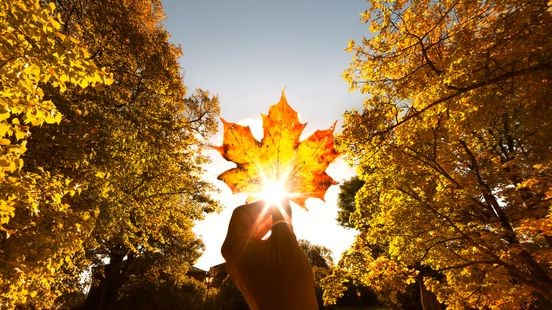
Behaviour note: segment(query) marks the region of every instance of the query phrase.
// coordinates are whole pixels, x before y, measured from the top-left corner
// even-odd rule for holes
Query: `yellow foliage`
[[[96,67],[94,63],[86,58],[86,50],[62,37],[62,42],[58,43],[60,24],[59,16],[54,15],[55,3],[49,3],[47,7],[42,6],[39,0],[25,0],[11,1],[1,0],[0,5],[0,63],[0,143],[0,183],[5,182],[6,178],[20,171],[23,165],[21,157],[26,152],[26,140],[31,126],[39,126],[45,123],[60,124],[62,116],[50,100],[44,100],[44,93],[38,83],[47,83],[59,87],[62,91],[66,88],[65,82],[69,80],[68,76],[74,77],[71,82],[77,83],[84,87],[91,83],[110,83],[110,76]],[[5,191],[0,196],[0,201],[9,202],[10,191]],[[9,217],[3,216],[0,230],[6,224]],[[4,207],[15,208],[10,203]],[[2,214],[12,214],[3,209]]]
[[[14,46],[32,37],[38,44],[20,52],[25,54],[2,68],[2,90],[18,100],[0,101],[0,124],[7,124],[13,132],[1,137],[10,141],[7,149],[14,158],[6,164],[8,170],[0,187],[0,195],[9,194],[3,201],[15,209],[12,215],[6,206],[0,218],[4,219],[0,271],[0,298],[0,308],[16,307],[46,309],[61,307],[59,296],[82,289],[82,273],[122,252],[130,257],[151,257],[156,271],[184,274],[187,267],[199,254],[202,245],[192,231],[193,222],[205,212],[216,209],[216,203],[209,197],[210,185],[201,178],[202,164],[207,160],[202,151],[208,136],[216,130],[217,98],[201,90],[186,99],[178,62],[181,51],[168,42],[168,35],[161,25],[161,3],[157,1],[81,1],[59,0],[50,5],[43,1],[1,1],[3,7],[24,5],[28,10],[16,10],[30,27],[18,24],[13,35],[2,36],[0,40],[13,40]],[[29,27],[27,36],[15,33]],[[28,126],[19,128],[24,135],[15,131],[14,126]],[[25,77],[18,86],[17,74]],[[42,298],[30,298],[33,291]],[[15,159],[25,159],[24,167]],[[110,70],[99,70],[94,63]],[[118,83],[113,83],[112,72]]]
[[[339,137],[340,146],[358,166],[358,176],[366,183],[356,196],[356,210],[351,216],[371,247],[378,247],[383,252],[371,261],[354,262],[347,267],[366,270],[356,277],[373,279],[368,285],[381,290],[377,276],[391,277],[403,274],[399,266],[417,268],[420,273],[418,283],[424,283],[437,299],[453,309],[477,308],[510,309],[526,308],[540,298],[552,301],[552,271],[549,259],[552,255],[550,219],[552,184],[552,153],[549,148],[552,137],[552,71],[550,65],[552,42],[549,38],[552,22],[548,1],[523,1],[505,0],[483,1],[387,1],[371,0],[369,9],[362,15],[374,33],[357,44],[347,46],[354,58],[343,75],[351,87],[367,95],[363,111],[350,111],[345,114],[344,134]],[[373,265],[381,256],[381,264]]]

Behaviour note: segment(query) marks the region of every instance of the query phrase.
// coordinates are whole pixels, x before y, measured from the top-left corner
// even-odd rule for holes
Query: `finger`
[[[228,236],[240,238],[245,237],[249,237],[253,231],[255,231],[257,227],[260,222],[264,222],[266,216],[263,214],[264,204],[262,201],[256,201],[256,202],[244,205],[237,208],[234,211],[231,218],[228,231]]]
[[[291,207],[288,200],[287,200],[276,206],[273,206],[272,211],[272,221],[273,219],[271,238],[273,242],[296,243],[296,238],[293,232],[291,215],[292,217]]]
[[[255,214],[255,219],[254,228],[251,234],[251,238],[260,240],[270,231],[273,222],[269,206],[263,204],[261,212]]]
[[[249,240],[254,239],[260,239],[269,231],[272,221],[269,212],[267,212],[263,201],[258,201],[253,203],[241,206],[234,210],[230,221],[226,237],[221,250],[222,254],[227,260],[241,252]]]
[[[292,214],[290,205],[289,200],[286,199],[279,204],[271,206],[272,212],[272,217],[273,223],[278,223],[283,221],[289,225],[293,224],[292,223],[291,218]]]

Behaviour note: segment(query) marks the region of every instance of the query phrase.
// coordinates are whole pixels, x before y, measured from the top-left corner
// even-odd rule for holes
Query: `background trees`
[[[2,135],[10,135],[10,142],[2,145],[2,150],[11,150],[11,144],[22,139],[15,126],[21,124],[40,125],[43,121],[60,124],[29,128],[23,169],[20,164],[7,172],[23,175],[26,182],[19,186],[27,195],[2,191],[2,205],[12,203],[12,209],[2,208],[4,234],[1,238],[0,269],[1,305],[12,306],[19,304],[51,309],[59,296],[91,286],[86,303],[87,308],[113,308],[126,292],[135,291],[143,284],[136,275],[162,275],[177,288],[187,285],[186,271],[200,253],[202,243],[191,230],[194,220],[219,207],[209,196],[211,188],[202,178],[202,165],[207,160],[202,154],[205,141],[216,129],[215,119],[218,114],[218,100],[200,89],[187,99],[177,60],[182,51],[168,42],[168,34],[160,24],[163,14],[160,1],[63,1],[44,7],[36,0],[11,4],[3,3],[6,23],[16,29],[26,22],[18,19],[23,6],[29,6],[28,20],[35,20],[32,14],[43,14],[32,29],[52,24],[50,32],[37,34],[37,42],[17,43],[30,59],[46,59],[33,74],[31,89],[39,89],[48,113],[42,112],[43,120],[36,124],[21,111],[12,107],[14,100],[5,99],[11,112],[1,122],[12,127]],[[27,74],[27,67],[2,66],[8,68],[14,75]],[[36,44],[38,56],[30,56],[24,45]],[[60,70],[51,78],[48,65]],[[113,77],[113,84],[106,73],[96,68],[106,68]],[[0,186],[15,190],[11,184],[3,180]],[[7,93],[9,84],[2,79],[2,91]],[[53,64],[55,51],[64,58]],[[42,51],[43,41],[52,46],[50,50]],[[86,87],[97,81],[110,85]],[[22,113],[18,124],[12,114]],[[9,201],[15,195],[19,200],[14,203]],[[30,173],[39,177],[25,179]],[[1,59],[11,66],[11,59]]]
[[[43,171],[37,172],[21,171],[24,164],[22,156],[27,150],[26,146],[30,128],[47,124],[60,123],[62,115],[52,102],[45,97],[45,87],[54,87],[61,93],[65,92],[69,83],[76,84],[84,88],[97,82],[112,83],[111,79],[90,60],[88,51],[75,38],[67,36],[58,31],[60,27],[60,18],[54,14],[56,6],[52,4],[42,7],[38,1],[1,1],[0,20],[2,27],[0,62],[0,181],[0,229],[7,235],[14,232],[4,227],[15,214],[15,207],[21,205],[37,213],[41,197],[35,193],[37,183],[51,187],[53,196],[64,194],[62,187],[54,177]],[[51,199],[49,203],[58,208],[63,208],[59,199]]]
[[[345,117],[345,129],[340,138],[342,149],[347,151],[353,163],[358,164],[358,176],[365,183],[356,196],[356,209],[350,218],[361,232],[354,246],[355,256],[340,269],[377,289],[399,291],[415,281],[423,292],[433,292],[441,303],[457,309],[470,307],[519,308],[545,300],[552,302],[551,198],[552,148],[551,62],[552,44],[548,38],[552,23],[548,1],[373,1],[362,17],[376,35],[358,42],[350,42],[348,50],[353,53],[353,61],[344,74],[351,86],[367,95],[363,111],[349,111]],[[371,250],[374,246],[385,251],[376,257]]]
[[[47,124],[61,123],[62,115],[46,93],[48,89],[54,89],[60,94],[65,93],[68,87],[83,89],[98,82],[108,84],[112,82],[109,75],[90,60],[87,48],[77,38],[60,33],[61,19],[55,13],[56,7],[53,3],[43,7],[38,1],[0,1],[1,34],[0,39],[0,248],[0,307],[11,306],[34,299],[40,290],[45,303],[51,302],[56,295],[48,292],[52,288],[56,271],[61,268],[67,253],[73,253],[78,246],[78,240],[67,240],[72,234],[60,238],[61,245],[49,246],[42,252],[41,244],[52,245],[52,241],[46,233],[58,224],[52,222],[42,226],[42,232],[35,230],[51,214],[65,215],[69,206],[63,197],[75,195],[75,189],[69,185],[70,180],[55,171],[48,171],[25,162],[24,155],[28,154],[30,131]],[[82,215],[77,210],[70,215],[78,218]],[[63,283],[64,277],[60,275],[58,283]],[[38,256],[39,262],[35,263]]]
[[[360,231],[355,244],[329,275],[322,250],[307,245],[318,254],[310,257],[318,279],[325,275],[326,301],[332,302],[347,288],[356,292],[367,286],[389,305],[405,305],[404,297],[417,296],[423,308],[519,308],[552,302],[551,145],[551,8],[547,0],[521,1],[374,1],[363,17],[376,35],[348,45],[354,59],[344,75],[352,87],[366,94],[364,110],[347,112],[340,144],[358,167],[358,178],[343,189],[341,222]],[[218,112],[217,98],[200,89],[187,99],[177,61],[181,50],[168,43],[168,33],[159,25],[163,15],[160,1],[132,0],[58,0],[51,4],[36,0],[0,1],[0,214],[0,307],[49,308],[83,302],[82,292],[88,292],[85,308],[113,308],[138,302],[138,297],[152,292],[164,296],[167,308],[184,300],[198,301],[205,288],[185,275],[202,246],[191,230],[192,222],[218,206],[209,196],[210,187],[201,179],[205,138],[213,133]]]
[[[333,265],[333,260],[331,256],[331,251],[327,248],[323,246],[319,245],[313,244],[306,240],[298,240],[299,246],[303,252],[306,256],[308,261],[311,266],[313,273],[315,281],[316,296],[319,305],[322,309],[326,309],[323,306],[322,290],[320,282],[324,278],[330,273],[330,269]]]

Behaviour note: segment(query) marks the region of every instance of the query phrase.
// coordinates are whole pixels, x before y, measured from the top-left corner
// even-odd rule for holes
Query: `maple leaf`
[[[237,166],[222,173],[218,178],[226,183],[234,193],[244,193],[248,195],[247,201],[259,200],[264,189],[268,184],[281,184],[288,194],[288,198],[304,208],[306,199],[310,197],[324,199],[324,195],[328,187],[337,183],[325,172],[326,167],[340,154],[335,150],[333,134],[335,123],[328,129],[318,130],[306,139],[300,142],[299,138],[307,123],[299,123],[297,113],[288,104],[283,92],[280,101],[276,104],[270,107],[268,115],[262,115],[264,136],[260,142],[254,138],[249,127],[227,122],[223,118],[224,133],[222,146],[215,147],[225,159],[234,162]]]

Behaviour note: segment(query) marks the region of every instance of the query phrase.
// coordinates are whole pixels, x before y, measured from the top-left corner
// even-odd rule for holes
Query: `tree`
[[[321,281],[330,273],[330,269],[333,265],[333,259],[331,256],[331,250],[323,246],[319,245],[313,244],[306,240],[298,240],[299,246],[303,252],[306,256],[310,266],[311,266],[313,272],[315,283],[316,295],[320,309],[328,309],[323,305]]]
[[[369,10],[361,15],[375,34],[359,43],[351,41],[347,50],[353,53],[353,61],[343,75],[352,87],[367,95],[363,111],[348,111],[345,116],[345,129],[340,138],[340,146],[358,166],[357,174],[365,183],[357,195],[354,224],[361,231],[353,248],[356,259],[347,266],[356,266],[355,277],[374,287],[400,288],[416,281],[435,294],[440,302],[453,309],[474,308],[523,308],[544,300],[552,301],[552,232],[551,228],[552,168],[552,108],[550,104],[552,68],[551,63],[552,44],[548,38],[552,17],[547,1],[384,1],[373,0]],[[370,251],[372,245],[379,246],[386,251],[374,261]],[[383,287],[375,279],[385,280]]]
[[[333,259],[331,255],[331,250],[323,246],[319,245],[313,244],[306,240],[299,240],[298,242],[301,249],[305,254],[310,265],[314,268],[314,267],[328,269],[333,265]]]
[[[415,267],[412,268],[414,272],[401,276],[386,274],[382,275],[379,271],[374,273],[369,270],[358,272],[359,265],[372,270],[375,266],[381,267],[388,263],[386,255],[388,245],[383,243],[361,244],[360,242],[366,239],[366,231],[370,230],[369,223],[363,220],[362,209],[357,207],[355,201],[356,194],[363,188],[365,183],[356,176],[342,183],[338,197],[338,221],[343,227],[356,228],[361,232],[350,250],[345,252],[339,262],[321,282],[324,291],[323,295],[324,303],[329,304],[366,306],[370,305],[377,306],[383,304],[392,308],[429,309],[421,304],[420,296],[423,285],[418,285],[413,278],[407,278],[415,274]],[[385,268],[395,268],[388,264]],[[430,300],[434,300],[435,296],[431,296]]]
[[[249,308],[247,302],[238,288],[231,279],[228,274],[222,281],[219,289],[217,293],[214,297],[209,305],[208,309],[236,310],[247,309]]]
[[[181,50],[168,42],[168,34],[160,24],[163,15],[160,1],[57,1],[56,11],[60,20],[59,35],[79,39],[89,52],[87,57],[98,67],[106,67],[113,74],[114,84],[85,89],[68,85],[63,93],[58,87],[43,85],[44,94],[65,117],[59,125],[32,128],[24,159],[26,169],[60,177],[59,181],[67,190],[67,194],[52,197],[63,202],[64,210],[46,208],[34,213],[25,210],[15,214],[8,228],[18,232],[2,240],[1,260],[13,263],[2,272],[2,284],[6,287],[14,283],[27,283],[18,291],[20,296],[24,290],[49,298],[16,300],[8,296],[9,303],[39,308],[53,308],[56,297],[84,289],[84,285],[91,285],[85,306],[89,308],[113,308],[126,288],[136,287],[136,277],[131,277],[133,268],[146,258],[156,257],[147,271],[160,270],[184,284],[187,269],[199,255],[202,245],[191,229],[194,220],[219,207],[210,197],[211,186],[202,179],[203,165],[208,159],[202,154],[207,138],[215,131],[219,100],[200,89],[187,99],[177,60]],[[50,200],[50,191],[46,188],[37,192]],[[81,280],[86,272],[90,273],[89,282]]]
[[[40,248],[33,246],[39,242],[52,243],[48,238],[23,238],[24,242],[15,248],[11,242],[18,236],[26,234],[31,227],[43,221],[41,214],[50,213],[65,214],[68,206],[64,198],[76,193],[63,175],[26,164],[23,158],[27,153],[30,131],[47,124],[59,124],[63,116],[46,94],[46,89],[51,88],[63,94],[68,87],[85,88],[96,83],[107,84],[112,83],[111,76],[90,60],[87,48],[77,38],[60,33],[61,22],[54,3],[46,5],[38,0],[0,1],[0,4],[0,104],[0,249],[0,292],[0,307],[9,307],[26,302],[38,295],[38,287],[49,291],[51,281],[62,267],[67,252],[72,252],[76,243],[66,243],[49,248],[48,259],[32,267],[27,262],[35,257]],[[55,298],[55,294],[45,293],[40,299],[50,302]],[[49,223],[44,229],[55,227],[56,223]],[[29,249],[24,256],[15,255]]]
[[[126,280],[119,291],[118,297],[113,308],[118,309],[174,309],[181,308],[184,304],[189,309],[204,309],[203,304],[206,293],[206,289],[205,284],[192,278],[183,276],[183,274],[174,270],[175,267],[187,270],[189,261],[183,259],[180,266],[174,264],[174,260],[171,256],[180,254],[176,251],[165,254],[149,253],[137,258],[130,264],[124,277]]]
[[[24,162],[21,158],[25,151],[30,127],[40,126],[45,123],[52,124],[60,122],[62,115],[53,104],[51,100],[44,98],[44,86],[57,87],[60,92],[65,92],[68,83],[77,84],[84,88],[97,82],[111,83],[108,75],[98,69],[95,64],[87,59],[89,54],[86,48],[80,45],[78,40],[60,33],[60,20],[54,13],[56,6],[52,2],[47,6],[41,6],[40,1],[1,1],[0,21],[2,25],[0,64],[0,182],[2,194],[0,208],[0,229],[8,235],[13,232],[4,227],[14,215],[16,207],[24,205],[38,212],[39,198],[28,192],[33,192],[32,186],[42,177],[50,179],[49,175],[37,175],[22,170]],[[50,205],[60,208],[59,200],[54,198]],[[63,190],[59,187],[54,187],[60,191],[51,194],[64,195]],[[54,179],[51,186],[56,184]]]
[[[338,195],[338,213],[337,220],[340,225],[347,228],[355,228],[354,224],[350,216],[355,213],[354,212],[356,208],[355,197],[356,194],[364,184],[364,181],[355,176],[350,179],[343,182],[340,186],[340,191]]]

